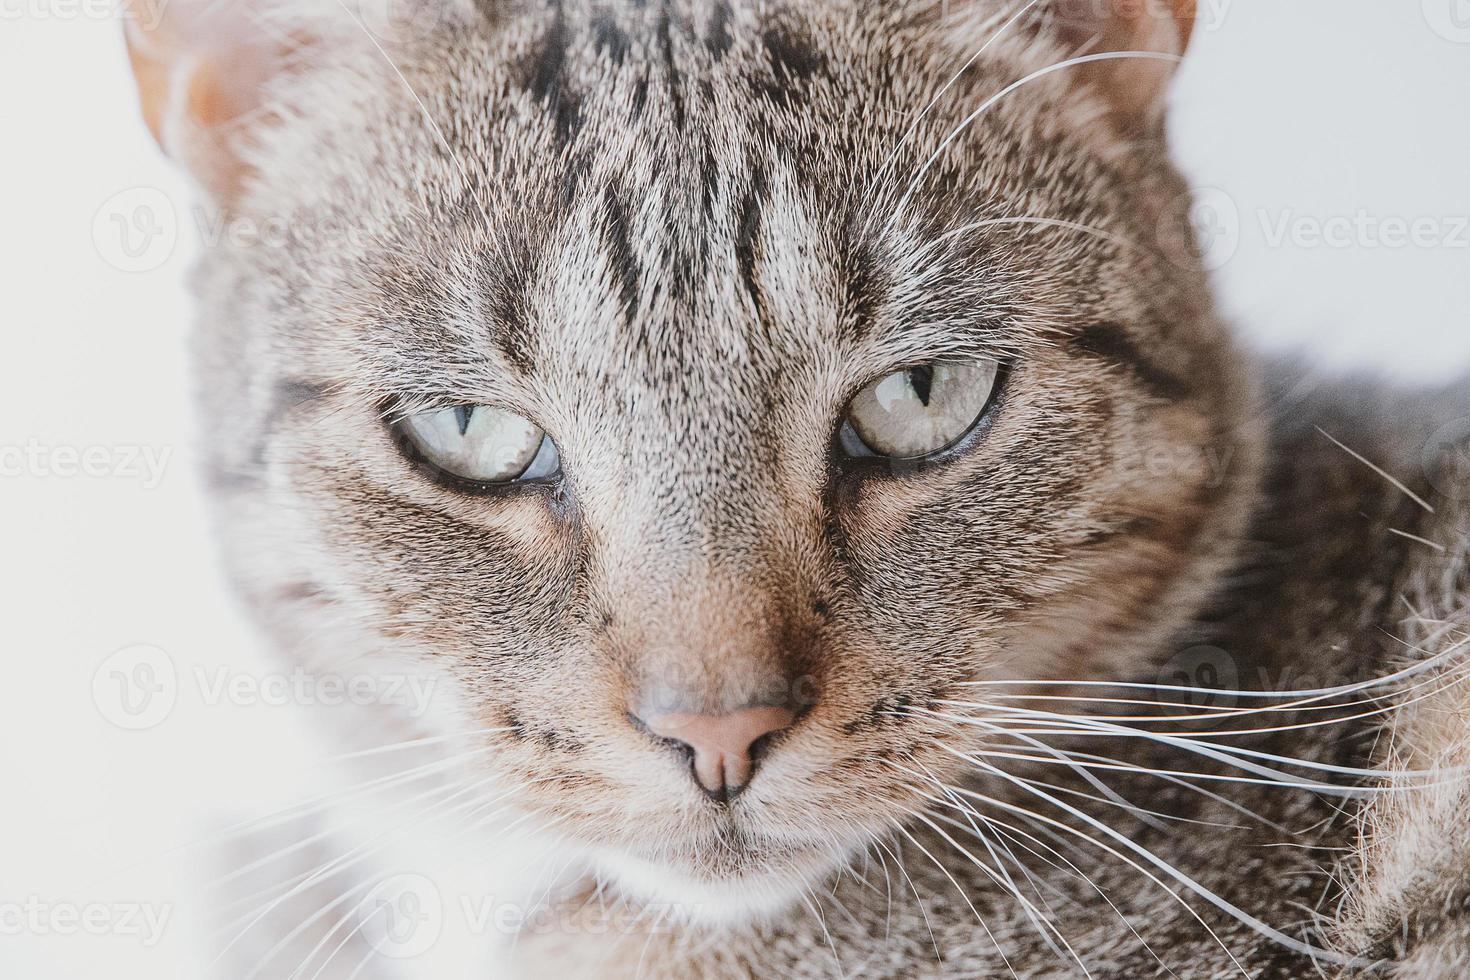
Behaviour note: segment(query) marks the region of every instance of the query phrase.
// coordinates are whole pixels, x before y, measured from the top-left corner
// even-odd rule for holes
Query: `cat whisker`
[[[332,756],[322,760],[324,764],[330,764],[370,757],[431,745],[435,745],[475,736],[490,734],[500,734],[512,731],[512,727],[500,726],[496,727],[471,729],[431,736],[419,736],[398,742],[388,743],[370,748]]]
[[[642,973],[649,948],[658,934],[659,929],[669,914],[669,909],[665,907],[659,911],[658,915],[649,931],[648,937],[645,941],[636,965],[634,975],[634,980],[641,980]]]
[[[321,863],[305,875],[294,885],[271,901],[255,908],[219,927],[221,931],[230,929],[247,919],[251,920],[221,952],[222,956],[246,932],[283,902],[311,885],[335,876],[349,869],[364,857],[376,852],[379,848],[369,847],[377,840],[387,835],[386,831],[373,838],[350,849],[345,853]],[[441,786],[411,798],[408,802],[416,802],[428,796],[446,793],[454,787]],[[412,814],[410,821],[432,811],[436,804]],[[406,822],[389,829],[397,829],[410,823]]]
[[[1225,830],[1243,830],[1242,825],[1197,819],[1151,810],[1128,801],[1105,786],[1106,794],[1101,796],[1087,793],[1078,789],[1034,779],[1034,783],[1050,790],[1122,810],[1153,829],[1163,831],[1168,829],[1168,822],[1206,827]],[[1097,785],[1102,785],[1089,769],[1101,769],[1080,764],[1065,752],[1053,755],[1024,757],[1021,753],[1011,753],[1004,757],[1017,761],[1026,758],[1033,762],[1052,761],[1070,768],[1081,778]],[[986,756],[992,758],[1002,757],[988,752]]]
[[[967,819],[972,817],[980,819],[999,833],[1004,832],[1029,840],[1050,852],[1066,865],[1065,872],[1086,883],[1118,917],[1153,959],[1170,975],[1175,975],[1131,924],[1127,918],[1106,893],[1094,880],[1054,848],[1041,841],[1033,835],[991,815],[985,815],[967,804],[936,776],[929,772],[928,779],[950,799],[944,800],[915,788],[920,795],[940,805],[959,810],[967,815]],[[1057,865],[1023,842],[1018,842],[1025,849],[1052,867],[1062,871]],[[961,829],[965,828],[953,819],[937,813],[931,816]],[[1030,880],[1033,876],[1018,861],[1018,865]]]
[[[466,192],[472,192],[476,186],[460,158],[447,139],[443,131],[423,100],[397,64],[388,53],[379,40],[354,11],[349,8],[345,0],[333,0],[337,5],[369,41],[413,100],[430,130],[447,158],[464,179]],[[494,224],[489,214],[485,211],[484,216],[488,224]]]
[[[1043,824],[1099,849],[1131,866],[1176,901],[1207,933],[1221,948],[1245,977],[1249,975],[1220,937],[1184,899],[1157,876],[1135,860],[1107,843],[1091,837],[1082,831],[1056,819],[1023,807],[961,787],[953,787],[954,792],[973,798],[978,802],[996,807],[1015,814],[1023,819]],[[1172,876],[1177,875],[1192,884],[1192,880],[1142,848],[1129,842],[1129,846],[1143,851],[1153,860],[1163,864]],[[890,761],[889,766],[910,775],[919,775]],[[1024,781],[1007,775],[1006,778],[1023,786]],[[1098,827],[1111,832],[1110,828],[1098,823]],[[1068,809],[1065,804],[1059,804],[1064,810]]]
[[[990,940],[1010,973],[1015,977],[1015,971],[1001,946],[989,926],[970,900],[968,893],[948,869],[898,820],[894,820],[893,826],[932,863],[951,884],[975,917],[977,922]],[[965,855],[985,871],[985,866],[971,855]],[[917,811],[905,810],[912,816],[918,817]]]
[[[355,914],[359,914],[364,904],[371,896],[364,897],[335,924],[304,957],[302,963],[290,976],[289,980],[294,980],[310,963],[325,946],[334,934],[345,926]],[[364,928],[371,917],[372,912],[367,916],[359,916],[359,923],[344,936],[338,944],[327,956],[309,980],[315,980],[330,964],[340,950],[353,936]],[[508,832],[529,818],[529,813],[507,826],[502,832]],[[480,828],[478,824],[471,827],[466,827],[462,832],[470,832]],[[511,808],[502,807],[494,816]]]
[[[366,927],[371,915],[360,917],[357,925],[345,935],[323,961],[309,980],[317,980],[330,965],[332,961],[341,950],[352,938]],[[352,916],[360,911],[363,903],[368,899],[364,898],[363,902],[360,902],[350,911],[330,930],[317,947],[308,953],[301,966],[292,974],[293,978],[307,965],[333,933],[342,927]],[[551,826],[559,822],[554,819],[547,822],[546,826]],[[515,827],[514,822],[507,830]],[[373,950],[367,956],[371,959]]]
[[[1281,933],[1230,903],[1150,851],[1100,821],[1032,786],[1024,780],[979,760],[967,759],[971,763],[1040,798],[1090,826],[1155,866],[1189,890],[1265,936],[1275,939],[1294,949],[1306,946],[1293,938]],[[1222,949],[1244,976],[1249,974],[1219,936],[1181,896],[1140,863],[1106,842],[1098,840],[1061,821],[1018,805],[962,787],[954,787],[954,791],[988,805],[997,807],[1027,819],[1047,824],[1125,862],[1166,892],[1190,914]],[[902,772],[914,773],[890,761],[891,766]]]
[[[1448,550],[1445,546],[1423,537],[1391,527],[1385,529],[1390,533],[1401,537],[1411,541],[1425,545],[1441,553],[1446,553]]]
[[[890,855],[894,858],[894,862],[907,883],[914,898],[916,907],[928,933],[935,956],[935,963],[942,967],[945,962],[932,926],[924,901],[906,868],[899,853],[895,850],[889,850]],[[880,838],[875,838],[875,843],[888,851],[888,845]],[[895,839],[895,848],[899,845]],[[893,826],[898,827],[896,820]]]
[[[1412,501],[1430,514],[1435,514],[1435,508],[1417,494],[1412,491],[1408,486],[1362,455],[1337,439],[1319,426],[1314,426],[1316,431],[1350,456],[1370,469],[1408,497]]]
[[[963,120],[939,145],[915,174],[894,208],[882,232],[885,237],[889,234],[929,170],[944,152],[960,135],[994,106],[1013,92],[1041,78],[1066,69],[1092,63],[1112,60],[1131,59],[1159,60],[1175,64],[1182,62],[1182,58],[1176,55],[1145,51],[1108,51],[1074,57],[1039,69],[1008,85],[986,100]]]
[[[1070,791],[1100,802],[1110,803],[1131,812],[1149,826],[1162,830],[1165,826],[1160,819],[1164,815],[1142,810],[1132,805],[1108,787],[1095,775],[1084,767],[1078,766],[1059,750],[1023,734],[1020,739],[1067,765],[1081,778],[1102,793],[1106,799],[1099,799],[1077,791]]]
[[[367,916],[360,916],[363,905],[371,896],[365,897],[349,910],[339,922],[324,938],[325,941],[354,915],[359,915],[358,924],[344,934],[342,938],[327,955],[308,980],[319,980],[321,975],[345,946],[364,929],[371,917],[371,913]],[[288,980],[294,980],[317,953],[318,949],[314,948],[304,959],[302,963]]]
[[[308,877],[290,888],[259,910],[220,951],[213,962],[217,963],[236,943],[283,902],[299,894],[312,885],[342,873],[382,850],[389,843],[383,839],[395,832],[409,828],[419,829],[423,818],[433,814],[430,819],[449,817],[465,809],[479,807],[484,801],[477,798],[446,811],[441,809],[451,801],[468,792],[472,793],[495,781],[495,776],[461,787],[438,787],[403,802],[407,804],[452,790],[448,795],[413,813],[407,819],[388,828],[321,865]],[[315,921],[315,916],[285,935],[261,962],[266,963]],[[500,798],[512,797],[526,787],[516,787],[505,792]],[[224,927],[228,929],[251,914],[247,913]]]
[[[1327,698],[1347,695],[1397,683],[1402,680],[1436,669],[1456,659],[1470,640],[1469,636],[1448,648],[1400,670],[1360,682],[1323,688],[1282,691],[1211,688],[1128,681],[1078,680],[1038,680],[998,679],[963,681],[957,686],[988,688],[1047,686],[1088,688],[1105,688],[1205,695],[1209,697],[1233,697],[1245,699],[1284,700],[1300,699],[1303,704]],[[1415,650],[1419,648],[1404,644]]]
[[[1203,715],[1177,715],[1159,714],[1137,715],[1111,715],[1088,713],[1068,716],[1089,718],[1109,722],[1151,722],[1168,723],[1197,720],[1213,720],[1255,714],[1342,710],[1396,698],[1402,699],[1405,694],[1433,685],[1427,692],[1405,700],[1397,700],[1367,711],[1342,716],[1274,726],[1238,729],[1227,728],[1205,731],[1169,733],[1180,737],[1218,738],[1275,733],[1338,725],[1394,713],[1421,702],[1436,697],[1470,679],[1470,670],[1446,680],[1438,677],[1412,685],[1392,694],[1339,704],[1313,704],[1299,709],[1290,704],[1242,709],[1220,709],[1216,713]],[[1000,703],[1009,700],[1029,700],[1086,703],[1099,703],[1094,698],[1040,695],[999,695],[993,702],[985,704],[944,699],[935,702],[951,707],[1007,710],[1010,706]],[[1144,701],[1119,701],[1110,703],[1150,704]]]
[[[935,94],[916,116],[897,142],[869,183],[868,196],[872,193],[924,120],[944,96],[954,85],[998,39],[1027,14],[1041,0],[1028,0],[1012,14],[1002,10],[993,18],[992,22],[1008,17],[995,32],[991,34]]]
[[[1349,798],[1420,790],[1454,784],[1452,780],[1404,786],[1346,786],[1295,776],[1239,759],[1223,758],[1202,746],[1180,746],[1198,754],[1256,774],[1252,776],[1154,768],[1126,762],[1075,762],[1085,768],[1161,777],[1173,777],[1242,785],[1258,785],[1289,789],[1308,790],[1322,795]],[[1004,759],[1054,765],[1070,765],[1067,761],[1048,756],[1016,751],[987,750],[984,754],[987,758]],[[986,729],[997,735],[1037,734],[1046,735],[1090,736],[1098,733],[1085,729],[1009,729],[999,726],[991,726]],[[1424,774],[1406,771],[1364,769],[1353,771],[1353,775],[1377,778]],[[1315,765],[1302,760],[1289,760],[1291,764],[1306,766]],[[985,725],[974,719],[962,719],[962,723]],[[1143,738],[1148,733],[1135,733]]]
[[[1030,724],[1041,723],[1055,727],[1036,729],[1010,729],[1028,734],[1067,735],[1103,735],[1122,738],[1135,738],[1183,749],[1214,761],[1224,763],[1273,781],[1280,780],[1297,788],[1310,788],[1339,795],[1350,795],[1354,792],[1400,792],[1406,787],[1396,786],[1347,788],[1285,774],[1250,760],[1302,768],[1317,772],[1397,783],[1408,780],[1435,779],[1470,768],[1464,767],[1437,769],[1394,769],[1345,766],[1280,755],[1238,746],[1202,742],[1193,736],[1154,732],[1128,726],[1094,721],[1084,716],[1071,716],[1036,710],[1011,708],[1001,715],[984,720],[950,715],[948,720],[985,727],[1001,727],[1014,720]],[[1450,785],[1453,781],[1421,783],[1419,789]]]
[[[913,260],[916,265],[925,260],[944,243],[957,237],[987,228],[1011,226],[1072,231],[1088,235],[1127,250],[1143,251],[1143,247],[1129,238],[1093,226],[1073,221],[1037,216],[1010,216],[978,220],[946,231],[927,242],[916,252]]]
[[[1068,749],[1057,749],[1063,754],[1087,768],[1102,771],[1115,771],[1127,774],[1145,774],[1176,786],[1220,804],[1257,823],[1289,836],[1296,836],[1297,832],[1291,830],[1268,818],[1235,800],[1189,781],[1189,777],[1199,778],[1200,773],[1173,773],[1155,769],[1145,770],[1135,764],[1127,763],[1105,756]],[[1053,763],[1055,757],[1030,754],[1023,749],[1017,749],[1010,753],[1018,761]],[[986,758],[1000,758],[1001,753],[986,751]],[[1009,732],[1001,732],[997,734],[1009,736]]]
[[[130,867],[144,866],[150,862],[187,851],[209,848],[332,808],[355,797],[380,789],[425,778],[442,768],[449,768],[459,760],[442,759],[400,772],[377,777],[274,810],[262,815],[235,822],[214,833],[167,848],[137,862]]]
[[[803,887],[801,891],[801,900],[814,917],[821,929],[824,940],[828,947],[839,978],[845,980],[846,973],[843,967],[834,941],[826,922],[819,909],[819,904],[810,889]]]
[[[893,897],[891,872],[885,855],[882,850],[876,850],[877,840],[865,843],[864,848],[865,854],[872,854],[877,860],[884,876],[884,895],[885,901],[884,936],[885,942],[891,938],[892,930],[892,903]]]
[[[368,892],[338,923],[344,922],[371,897],[371,890],[376,883],[370,880],[353,886],[331,901],[315,909],[312,914],[289,931],[261,957],[260,961],[244,976],[244,980],[253,980],[267,967],[277,954],[284,950],[294,940],[335,908],[350,900],[357,892]],[[294,980],[306,964],[304,963],[292,972],[287,980]],[[313,948],[307,955],[307,962],[319,952],[320,946]],[[324,940],[334,934],[337,926],[327,933]]]
[[[394,788],[451,770],[470,757],[489,751],[489,746],[451,758],[441,759],[398,773],[372,779],[340,791],[321,795],[303,803],[290,806],[260,817],[238,823],[224,832],[183,847],[210,846],[248,834],[257,833],[279,824],[291,821],[328,808],[339,808],[355,797],[363,796],[375,790]],[[210,881],[211,885],[221,885],[282,855],[303,846],[307,846],[317,838],[299,840],[285,848],[256,860],[220,878]]]
[[[1022,893],[1008,873],[989,836],[984,833],[971,821],[970,829],[975,837],[986,849],[995,863],[994,869],[984,865],[962,848],[931,822],[927,815],[914,814],[971,861],[1004,890],[1014,896],[1030,921],[1048,947],[1060,958],[1066,958],[1052,940],[1049,929],[1078,963],[1084,973],[1089,972],[1064,936],[1048,916],[1044,916]],[[946,795],[950,795],[949,790],[926,766],[916,761],[916,765],[927,774]],[[969,815],[976,813],[966,806],[962,811]],[[1032,880],[1028,872],[1027,879]]]

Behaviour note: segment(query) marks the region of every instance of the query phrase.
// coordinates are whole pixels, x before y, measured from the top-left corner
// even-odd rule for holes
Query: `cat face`
[[[943,16],[926,5],[672,3],[585,7],[442,11],[435,29],[370,47],[322,22],[290,23],[221,50],[270,80],[256,105],[206,79],[192,93],[212,113],[155,126],[201,179],[225,228],[284,227],[284,241],[228,234],[203,261],[201,359],[220,511],[237,577],[283,645],[316,663],[383,661],[444,678],[444,724],[476,732],[481,764],[619,884],[709,915],[741,915],[795,901],[801,888],[929,804],[925,775],[959,778],[984,740],[975,681],[1135,675],[1203,596],[1241,522],[1255,465],[1249,393],[1211,312],[1155,117],[1162,74],[1096,60],[1067,73],[1068,25],[979,4]],[[1179,22],[1154,11],[1097,22],[1124,49],[1179,35]],[[140,78],[171,56],[159,38],[134,41]]]

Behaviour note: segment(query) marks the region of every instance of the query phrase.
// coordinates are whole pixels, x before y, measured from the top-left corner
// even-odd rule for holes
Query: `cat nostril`
[[[629,715],[634,724],[657,738],[678,745],[692,756],[692,773],[707,795],[719,802],[727,802],[748,785],[758,758],[769,744],[772,736],[790,727],[796,715],[788,709],[779,707],[752,707],[721,715],[682,713],[653,714],[645,718]]]

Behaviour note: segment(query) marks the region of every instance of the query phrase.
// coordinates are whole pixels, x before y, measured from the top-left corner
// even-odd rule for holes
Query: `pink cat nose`
[[[796,720],[793,711],[780,707],[751,707],[720,716],[680,713],[659,714],[635,721],[653,735],[679,744],[692,752],[694,776],[706,793],[719,802],[727,802],[746,786],[751,779],[761,740],[790,726]]]

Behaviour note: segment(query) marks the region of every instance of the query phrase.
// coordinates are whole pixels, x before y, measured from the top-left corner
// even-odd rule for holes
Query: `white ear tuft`
[[[292,36],[273,18],[265,0],[173,0],[151,17],[142,16],[148,0],[125,0],[126,39],[146,123],[164,150],[183,164],[210,195],[223,204],[237,191],[245,172],[240,150],[251,116],[265,107],[267,85],[285,67],[294,51],[305,43],[304,35]]]

